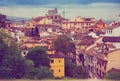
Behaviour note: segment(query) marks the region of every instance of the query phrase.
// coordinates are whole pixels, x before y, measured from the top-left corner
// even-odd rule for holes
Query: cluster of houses
[[[97,35],[97,33],[93,32],[95,33],[87,34],[93,37],[94,39],[95,37],[94,43],[90,42],[92,43],[87,43],[83,42],[78,43],[78,47],[82,47],[77,49],[84,49],[82,50],[84,51],[80,50],[79,54],[80,53],[78,57],[79,57],[80,62],[82,66],[89,70],[89,71],[91,75],[91,77],[96,78],[104,78],[106,74],[106,73],[111,72],[114,70],[116,71],[116,70],[120,72],[120,62],[119,64],[120,58],[119,60],[120,54],[120,21],[117,21],[115,22],[111,25],[105,26],[101,29],[102,30],[100,31],[104,33],[99,33],[101,35]],[[87,41],[86,39],[86,42],[91,40],[92,39],[88,39]]]
[[[73,20],[67,19],[61,16],[58,12],[56,8],[51,10],[50,11],[49,9],[47,14],[44,15],[46,16],[41,16],[37,17],[25,22],[23,19],[21,22],[15,22],[7,23],[6,26],[6,32],[8,32],[16,41],[20,43],[20,46],[22,50],[22,53],[21,53],[23,57],[27,54],[29,49],[36,46],[42,46],[46,49],[49,56],[51,60],[50,65],[55,77],[64,77],[65,75],[64,66],[65,68],[64,61],[64,54],[60,53],[55,51],[53,41],[57,38],[62,35],[65,35],[71,38],[73,41],[75,45],[76,54],[75,59],[76,57],[76,64],[81,65],[85,68],[88,69],[91,75],[91,77],[103,78],[109,70],[114,69],[120,70],[120,62],[119,64],[120,58],[119,60],[120,54],[120,20],[113,21],[112,23],[108,24],[105,23],[102,19],[98,20],[97,20],[94,18],[87,18],[79,16],[77,17]],[[70,55],[68,55],[72,58],[74,58],[74,56]],[[32,35],[37,32],[38,35]]]

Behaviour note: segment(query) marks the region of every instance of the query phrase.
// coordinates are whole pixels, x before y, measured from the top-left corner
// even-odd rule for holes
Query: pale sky
[[[86,0],[0,0],[0,13],[10,16],[22,17],[25,18],[23,17],[28,17],[32,18],[33,17],[42,16],[46,14],[47,12],[47,10],[51,9],[58,8],[58,12],[62,15],[63,15],[62,12],[65,11],[65,17],[71,19],[71,18],[75,18],[76,16],[87,17],[93,17],[97,19],[111,20],[115,20],[117,19],[119,14],[120,14],[120,1],[118,0],[88,0],[90,1]]]

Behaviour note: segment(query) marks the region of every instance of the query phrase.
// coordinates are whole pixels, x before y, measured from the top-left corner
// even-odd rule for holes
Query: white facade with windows
[[[120,26],[113,28],[108,28],[103,30],[105,33],[104,37],[105,36],[114,37],[115,36],[120,37]],[[117,47],[115,48],[120,48],[120,43],[113,43],[113,46]]]

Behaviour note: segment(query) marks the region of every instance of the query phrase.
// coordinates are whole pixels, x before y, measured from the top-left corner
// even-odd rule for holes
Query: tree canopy
[[[35,67],[39,67],[40,65],[48,67],[50,66],[50,60],[47,54],[45,49],[42,47],[33,47],[35,48],[31,48],[28,53],[26,57],[26,59],[29,59],[33,61],[35,65]]]
[[[0,14],[0,28],[3,27],[5,27],[6,23],[6,21],[8,21],[8,19],[6,17],[6,15]]]
[[[119,80],[120,80],[120,70],[118,68],[118,70],[113,68],[109,71],[108,71],[105,77],[106,79]]]
[[[11,45],[9,44],[13,43],[14,40],[13,39],[9,34],[8,36],[8,32],[7,34],[5,30],[1,28],[0,31],[0,39],[2,39],[6,44]]]
[[[39,79],[48,78],[52,78],[53,76],[53,74],[51,70],[50,71],[48,67],[39,66],[41,67],[34,67],[34,62],[31,60],[26,60],[25,63],[26,66],[24,67],[26,68],[24,77],[26,78],[35,79]]]
[[[11,79],[26,78],[35,79],[52,78],[53,76],[53,74],[51,70],[49,70],[49,58],[47,56],[45,49],[42,47],[38,47],[30,49],[29,53],[27,57],[27,59],[23,58],[21,54],[21,51],[18,44],[15,43],[17,42],[14,42],[10,41],[10,42],[10,44],[8,43],[9,41],[5,41],[8,40],[12,40],[11,39],[11,37],[10,37],[5,33],[7,32],[0,31],[0,79]]]
[[[31,29],[31,36],[33,36],[35,40],[40,40],[39,30],[37,26],[36,27]]]
[[[66,59],[65,62],[65,75],[66,77],[77,78],[83,78],[81,79],[85,78],[83,79],[88,78],[90,77],[88,71],[87,71],[83,68],[81,67],[83,66],[78,66],[72,63],[70,60]]]
[[[65,54],[66,56],[68,52],[74,52],[75,48],[74,43],[71,41],[73,40],[66,36],[61,36],[57,38],[54,42],[54,44],[56,51],[59,51]]]
[[[17,45],[15,44],[11,44],[9,47],[1,38],[0,40],[0,52],[1,50],[0,55],[0,78],[4,79],[15,78],[20,78],[24,76],[25,69],[24,60],[21,55],[21,54],[20,50],[19,50]]]
[[[25,61],[26,66],[26,70],[25,77],[27,78],[36,79],[51,78],[53,77],[53,74],[51,70],[49,70],[50,64],[50,60],[47,54],[45,49],[42,47],[38,46],[38,47],[31,48],[28,53],[26,57],[26,63]]]

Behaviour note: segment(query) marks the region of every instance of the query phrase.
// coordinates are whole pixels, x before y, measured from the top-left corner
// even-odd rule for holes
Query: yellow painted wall
[[[29,40],[29,37],[25,37],[27,36],[21,38],[21,42],[25,42]]]
[[[35,47],[38,46],[49,46],[47,44],[35,43],[27,43],[23,45],[29,48]]]
[[[55,54],[55,50],[47,50],[47,54]]]
[[[34,28],[36,25],[38,23],[33,20],[32,20],[28,22],[29,28]]]
[[[50,20],[46,18],[42,18],[38,23],[39,24],[47,24],[52,23],[52,20]]]
[[[49,59],[54,61],[52,64],[50,61],[51,70],[53,70],[53,73],[54,77],[60,77],[58,78],[64,77],[64,58],[51,58]]]
[[[113,68],[120,69],[120,50],[118,50],[113,52],[112,52],[108,54],[108,60],[107,67],[107,71]]]
[[[97,30],[100,30],[104,28],[104,25],[102,24],[97,24]]]
[[[42,18],[39,22],[39,24],[45,24],[45,18]]]

